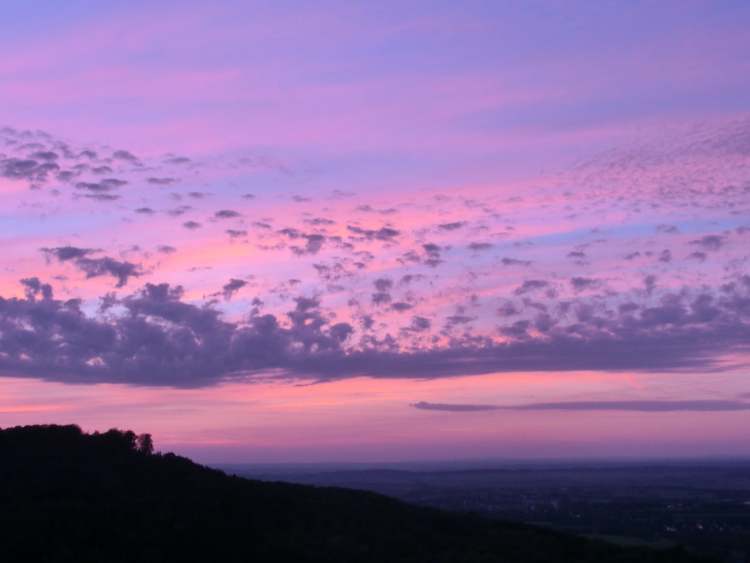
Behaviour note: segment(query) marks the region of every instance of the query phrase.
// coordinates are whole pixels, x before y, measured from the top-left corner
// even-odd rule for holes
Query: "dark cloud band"
[[[415,409],[450,412],[474,412],[503,410],[508,411],[619,411],[646,412],[710,412],[743,411],[750,410],[750,402],[733,400],[625,400],[623,401],[580,401],[536,403],[513,405],[461,404],[418,402],[411,405]]]
[[[107,316],[91,316],[82,311],[81,300],[55,300],[51,286],[36,279],[24,280],[25,298],[0,298],[0,372],[6,375],[23,375],[63,381],[118,382],[144,385],[209,386],[230,378],[272,373],[278,377],[329,380],[365,375],[386,378],[427,378],[524,371],[626,370],[643,371],[704,371],[720,368],[723,356],[732,352],[747,352],[750,344],[750,276],[722,286],[720,295],[704,294],[691,298],[684,293],[664,297],[659,307],[634,305],[623,310],[598,310],[582,302],[571,307],[578,309],[573,323],[546,315],[542,322],[513,323],[514,328],[501,343],[489,337],[457,337],[444,346],[399,347],[393,338],[377,339],[367,333],[357,341],[355,328],[347,323],[334,323],[316,299],[297,297],[295,308],[282,316],[252,312],[241,322],[228,322],[212,304],[201,306],[183,302],[181,287],[147,284],[144,289],[126,298],[107,302]],[[230,282],[228,297],[241,284]]]

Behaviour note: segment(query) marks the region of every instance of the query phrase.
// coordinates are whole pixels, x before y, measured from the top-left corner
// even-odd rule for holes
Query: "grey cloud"
[[[499,316],[504,316],[504,317],[516,315],[520,313],[520,311],[517,306],[513,303],[508,301],[503,303],[498,307],[497,312]]]
[[[240,279],[232,278],[229,282],[222,287],[222,293],[225,300],[230,300],[236,292],[247,285],[246,281]]]
[[[373,305],[384,305],[390,303],[392,299],[390,294],[386,292],[377,292],[372,294],[371,298]]]
[[[115,201],[121,198],[119,195],[103,193],[90,193],[85,195],[82,197],[96,201],[103,202]]]
[[[95,249],[85,248],[81,248],[70,246],[62,246],[64,247],[44,248],[40,249],[48,258],[52,257],[62,262],[71,260],[79,259],[99,251]]]
[[[490,243],[482,242],[473,242],[468,245],[468,246],[470,250],[477,251],[482,251],[491,249],[494,246]]]
[[[317,218],[307,219],[303,222],[315,226],[326,226],[335,224],[335,221],[333,220],[321,217],[315,217]]]
[[[190,158],[182,156],[170,156],[163,161],[167,164],[182,165],[189,164],[192,162]]]
[[[409,330],[416,332],[422,332],[430,329],[431,325],[431,321],[425,317],[419,316],[414,316],[411,321],[409,328]]]
[[[32,159],[50,161],[55,161],[59,158],[58,154],[52,151],[38,151],[31,154],[30,157]]]
[[[325,236],[318,234],[305,234],[301,236],[307,241],[303,248],[297,247],[292,247],[293,252],[298,255],[311,254],[316,254],[322,247],[326,239]]]
[[[154,185],[159,185],[163,186],[167,185],[171,185],[177,182],[177,179],[172,177],[149,177],[147,180],[148,183]]]
[[[393,281],[387,278],[378,278],[372,283],[378,291],[389,291],[393,286]]]
[[[681,291],[662,295],[654,304],[636,304],[623,314],[597,302],[575,301],[559,308],[574,314],[569,318],[522,320],[504,328],[508,336],[502,341],[467,334],[451,338],[448,344],[440,346],[429,340],[399,347],[393,338],[356,340],[353,328],[345,323],[332,324],[331,317],[315,298],[296,298],[294,309],[286,313],[286,322],[279,316],[250,314],[237,322],[226,321],[212,305],[200,306],[183,302],[181,288],[147,284],[143,290],[119,301],[122,311],[102,318],[84,312],[78,300],[58,300],[38,282],[25,282],[26,298],[0,298],[0,372],[9,375],[25,375],[63,381],[106,381],[149,385],[206,386],[234,377],[251,377],[259,373],[284,378],[326,381],[357,376],[392,378],[427,378],[525,371],[567,371],[590,370],[663,372],[667,371],[702,372],[719,369],[727,353],[739,358],[750,350],[750,276],[736,277],[711,294]],[[543,336],[529,336],[530,327],[544,328]],[[423,321],[418,321],[411,332],[400,331],[402,335],[417,334]]]
[[[87,278],[100,277],[98,276],[109,275],[114,277],[118,280],[117,287],[121,287],[125,286],[131,277],[137,277],[143,274],[138,265],[127,261],[119,261],[109,257],[103,257],[101,258],[81,258],[75,261],[75,265],[85,273]]]
[[[393,241],[401,232],[391,227],[382,227],[376,230],[365,229],[356,226],[348,225],[347,230],[368,240]]]
[[[53,291],[51,284],[43,283],[36,277],[26,278],[19,281],[24,286],[26,298],[33,301],[39,296],[46,300],[52,299]]]
[[[285,228],[278,231],[278,233],[283,235],[290,239],[294,240],[301,239],[305,240],[305,246],[301,247],[294,245],[290,246],[291,251],[297,255],[314,254],[318,253],[327,239],[324,235],[314,233],[312,234],[305,233],[293,228]]]
[[[101,251],[95,249],[64,246],[65,247],[45,248],[40,249],[47,258],[54,258],[61,262],[71,261],[76,267],[85,273],[87,278],[91,278],[106,275],[110,275],[118,280],[117,287],[124,287],[130,278],[142,275],[142,271],[138,265],[127,261],[119,261],[110,257],[90,258],[89,256]]]
[[[126,150],[117,150],[113,152],[112,157],[115,159],[121,160],[133,163],[138,163],[139,159],[133,154]]]
[[[579,292],[592,289],[597,289],[601,287],[602,281],[590,278],[580,277],[573,277],[570,281],[572,288],[573,286],[574,291]]]
[[[442,263],[441,255],[443,248],[436,244],[432,243],[428,243],[421,245],[426,255],[424,262],[427,265],[431,267],[435,267]]]
[[[576,401],[532,403],[516,405],[460,404],[433,403],[422,401],[410,405],[416,409],[452,412],[468,412],[504,410],[509,411],[621,411],[644,412],[714,412],[743,411],[750,410],[750,402],[731,400],[623,400],[619,401]]]
[[[522,295],[534,291],[541,289],[547,288],[549,286],[549,282],[542,280],[525,280],[521,286],[517,287],[513,292],[517,295]]]
[[[247,236],[247,230],[227,229],[225,232],[233,239],[237,238],[241,238]]]
[[[58,172],[61,168],[55,162],[45,161],[40,162],[36,160],[11,157],[6,159],[0,154],[0,176],[12,179],[16,179],[25,180],[32,183],[41,182],[45,182],[51,174]]]
[[[458,230],[466,225],[466,221],[458,221],[454,222],[439,224],[438,226],[441,230],[450,231]]]
[[[317,300],[298,298],[296,308],[287,314],[291,325],[284,327],[271,315],[253,316],[242,325],[224,322],[217,311],[209,306],[199,307],[182,302],[182,289],[165,284],[155,285],[147,284],[143,290],[118,302],[127,312],[122,316],[107,320],[89,317],[82,311],[79,300],[59,301],[49,295],[40,300],[32,296],[25,299],[0,299],[0,373],[20,374],[62,381],[93,382],[107,381],[146,385],[164,385],[183,387],[211,385],[225,378],[260,370],[286,368],[301,374],[306,359],[315,354],[321,358],[340,353],[342,345],[351,334],[351,327],[343,323],[329,325],[319,312]]]
[[[219,210],[214,213],[214,218],[219,219],[228,219],[241,217],[241,214],[239,212],[232,210],[225,209],[223,210]]]
[[[430,410],[452,412],[473,412],[497,410],[502,407],[492,405],[476,404],[456,404],[434,403],[422,401],[409,405],[415,408],[422,410]]]
[[[726,237],[719,235],[705,235],[699,239],[691,241],[690,244],[697,245],[706,250],[713,251],[719,250],[725,242]]]
[[[657,232],[667,234],[674,234],[679,232],[679,230],[676,226],[672,225],[664,224],[659,224],[661,225],[657,225],[656,230]]]
[[[505,257],[501,259],[501,263],[505,266],[528,266],[532,263],[529,261]]]
[[[107,178],[97,182],[79,182],[75,184],[76,189],[97,193],[103,193],[110,192],[127,184],[127,181],[114,178]]]

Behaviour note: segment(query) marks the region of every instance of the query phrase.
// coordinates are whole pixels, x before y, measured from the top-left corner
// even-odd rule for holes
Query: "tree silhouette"
[[[144,433],[139,435],[136,439],[136,447],[139,452],[149,455],[153,454],[154,448],[153,442],[151,434],[147,433]]]

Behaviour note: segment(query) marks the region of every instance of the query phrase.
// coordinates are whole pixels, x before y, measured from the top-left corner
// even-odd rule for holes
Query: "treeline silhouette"
[[[616,562],[694,562],[699,560],[681,550],[658,551],[641,548],[624,548],[518,524],[494,522],[473,516],[415,507],[373,493],[246,480],[201,466],[173,454],[155,453],[150,435],[117,430],[87,434],[72,426],[27,426],[0,430],[0,561],[100,563],[119,562],[332,562],[348,563],[445,562]]]

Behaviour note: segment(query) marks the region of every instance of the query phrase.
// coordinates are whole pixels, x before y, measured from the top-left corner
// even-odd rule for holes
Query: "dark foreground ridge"
[[[523,563],[546,562],[701,562],[680,550],[658,551],[641,548],[625,548],[522,525],[490,521],[482,518],[411,506],[374,493],[247,480],[203,467],[173,454],[154,454],[149,436],[114,430],[101,434],[84,434],[77,426],[28,426],[0,430],[0,548],[3,561],[100,563],[117,562],[279,562],[484,562]]]

